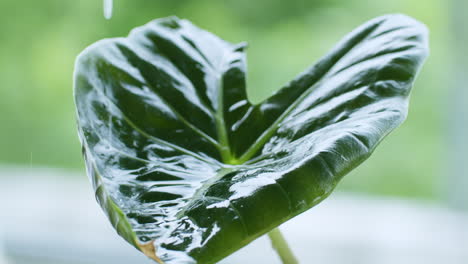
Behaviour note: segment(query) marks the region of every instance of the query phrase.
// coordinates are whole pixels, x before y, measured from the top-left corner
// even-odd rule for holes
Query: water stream
[[[113,0],[104,0],[104,17],[107,19],[111,19],[113,11]]]

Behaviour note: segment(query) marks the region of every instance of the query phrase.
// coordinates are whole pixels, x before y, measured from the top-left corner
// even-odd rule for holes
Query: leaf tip
[[[165,264],[156,254],[156,248],[154,244],[155,240],[152,240],[147,243],[141,243],[140,241],[136,241],[136,243],[138,247],[145,255],[151,259],[155,260],[157,263],[161,264]]]

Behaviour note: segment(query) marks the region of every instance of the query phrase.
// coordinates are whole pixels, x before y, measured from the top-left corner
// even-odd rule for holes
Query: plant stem
[[[296,258],[293,254],[287,242],[282,234],[279,229],[280,228],[276,228],[274,229],[268,233],[268,235],[271,241],[272,246],[275,250],[281,259],[283,264],[298,264],[298,262]]]

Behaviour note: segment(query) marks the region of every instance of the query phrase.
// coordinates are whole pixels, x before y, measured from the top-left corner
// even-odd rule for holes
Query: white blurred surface
[[[301,263],[345,264],[428,264],[435,263],[466,264],[468,259],[468,216],[439,206],[413,201],[341,194],[335,194],[323,203],[286,223],[281,228]],[[4,233],[4,243],[12,264],[32,263],[37,264],[105,264],[152,263],[116,235],[95,201],[91,187],[85,175],[73,175],[66,171],[43,169],[0,169],[0,209]],[[222,264],[257,263],[280,264],[279,260],[270,247],[268,239],[262,237],[221,262]]]
[[[1,229],[0,231],[0,264],[8,264],[7,260],[5,256],[4,247],[2,239]],[[0,223],[1,225],[1,220]]]

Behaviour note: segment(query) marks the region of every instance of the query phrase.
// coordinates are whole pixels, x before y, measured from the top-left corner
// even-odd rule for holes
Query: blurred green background
[[[249,45],[249,94],[252,100],[257,102],[266,97],[319,58],[343,36],[357,26],[371,18],[388,13],[405,13],[427,24],[431,32],[431,55],[417,81],[413,91],[408,121],[386,139],[368,161],[345,178],[338,189],[347,191],[438,200],[444,200],[444,172],[447,166],[446,121],[449,90],[447,82],[450,78],[449,70],[451,51],[450,9],[446,0],[395,0],[391,1],[369,0],[115,0],[114,17],[110,20],[104,20],[102,12],[102,2],[95,0],[0,0],[0,166],[55,167],[84,171],[80,145],[77,138],[72,91],[72,76],[75,57],[87,46],[100,39],[125,35],[133,28],[156,18],[174,15],[192,20],[196,24],[232,42],[248,41]]]

